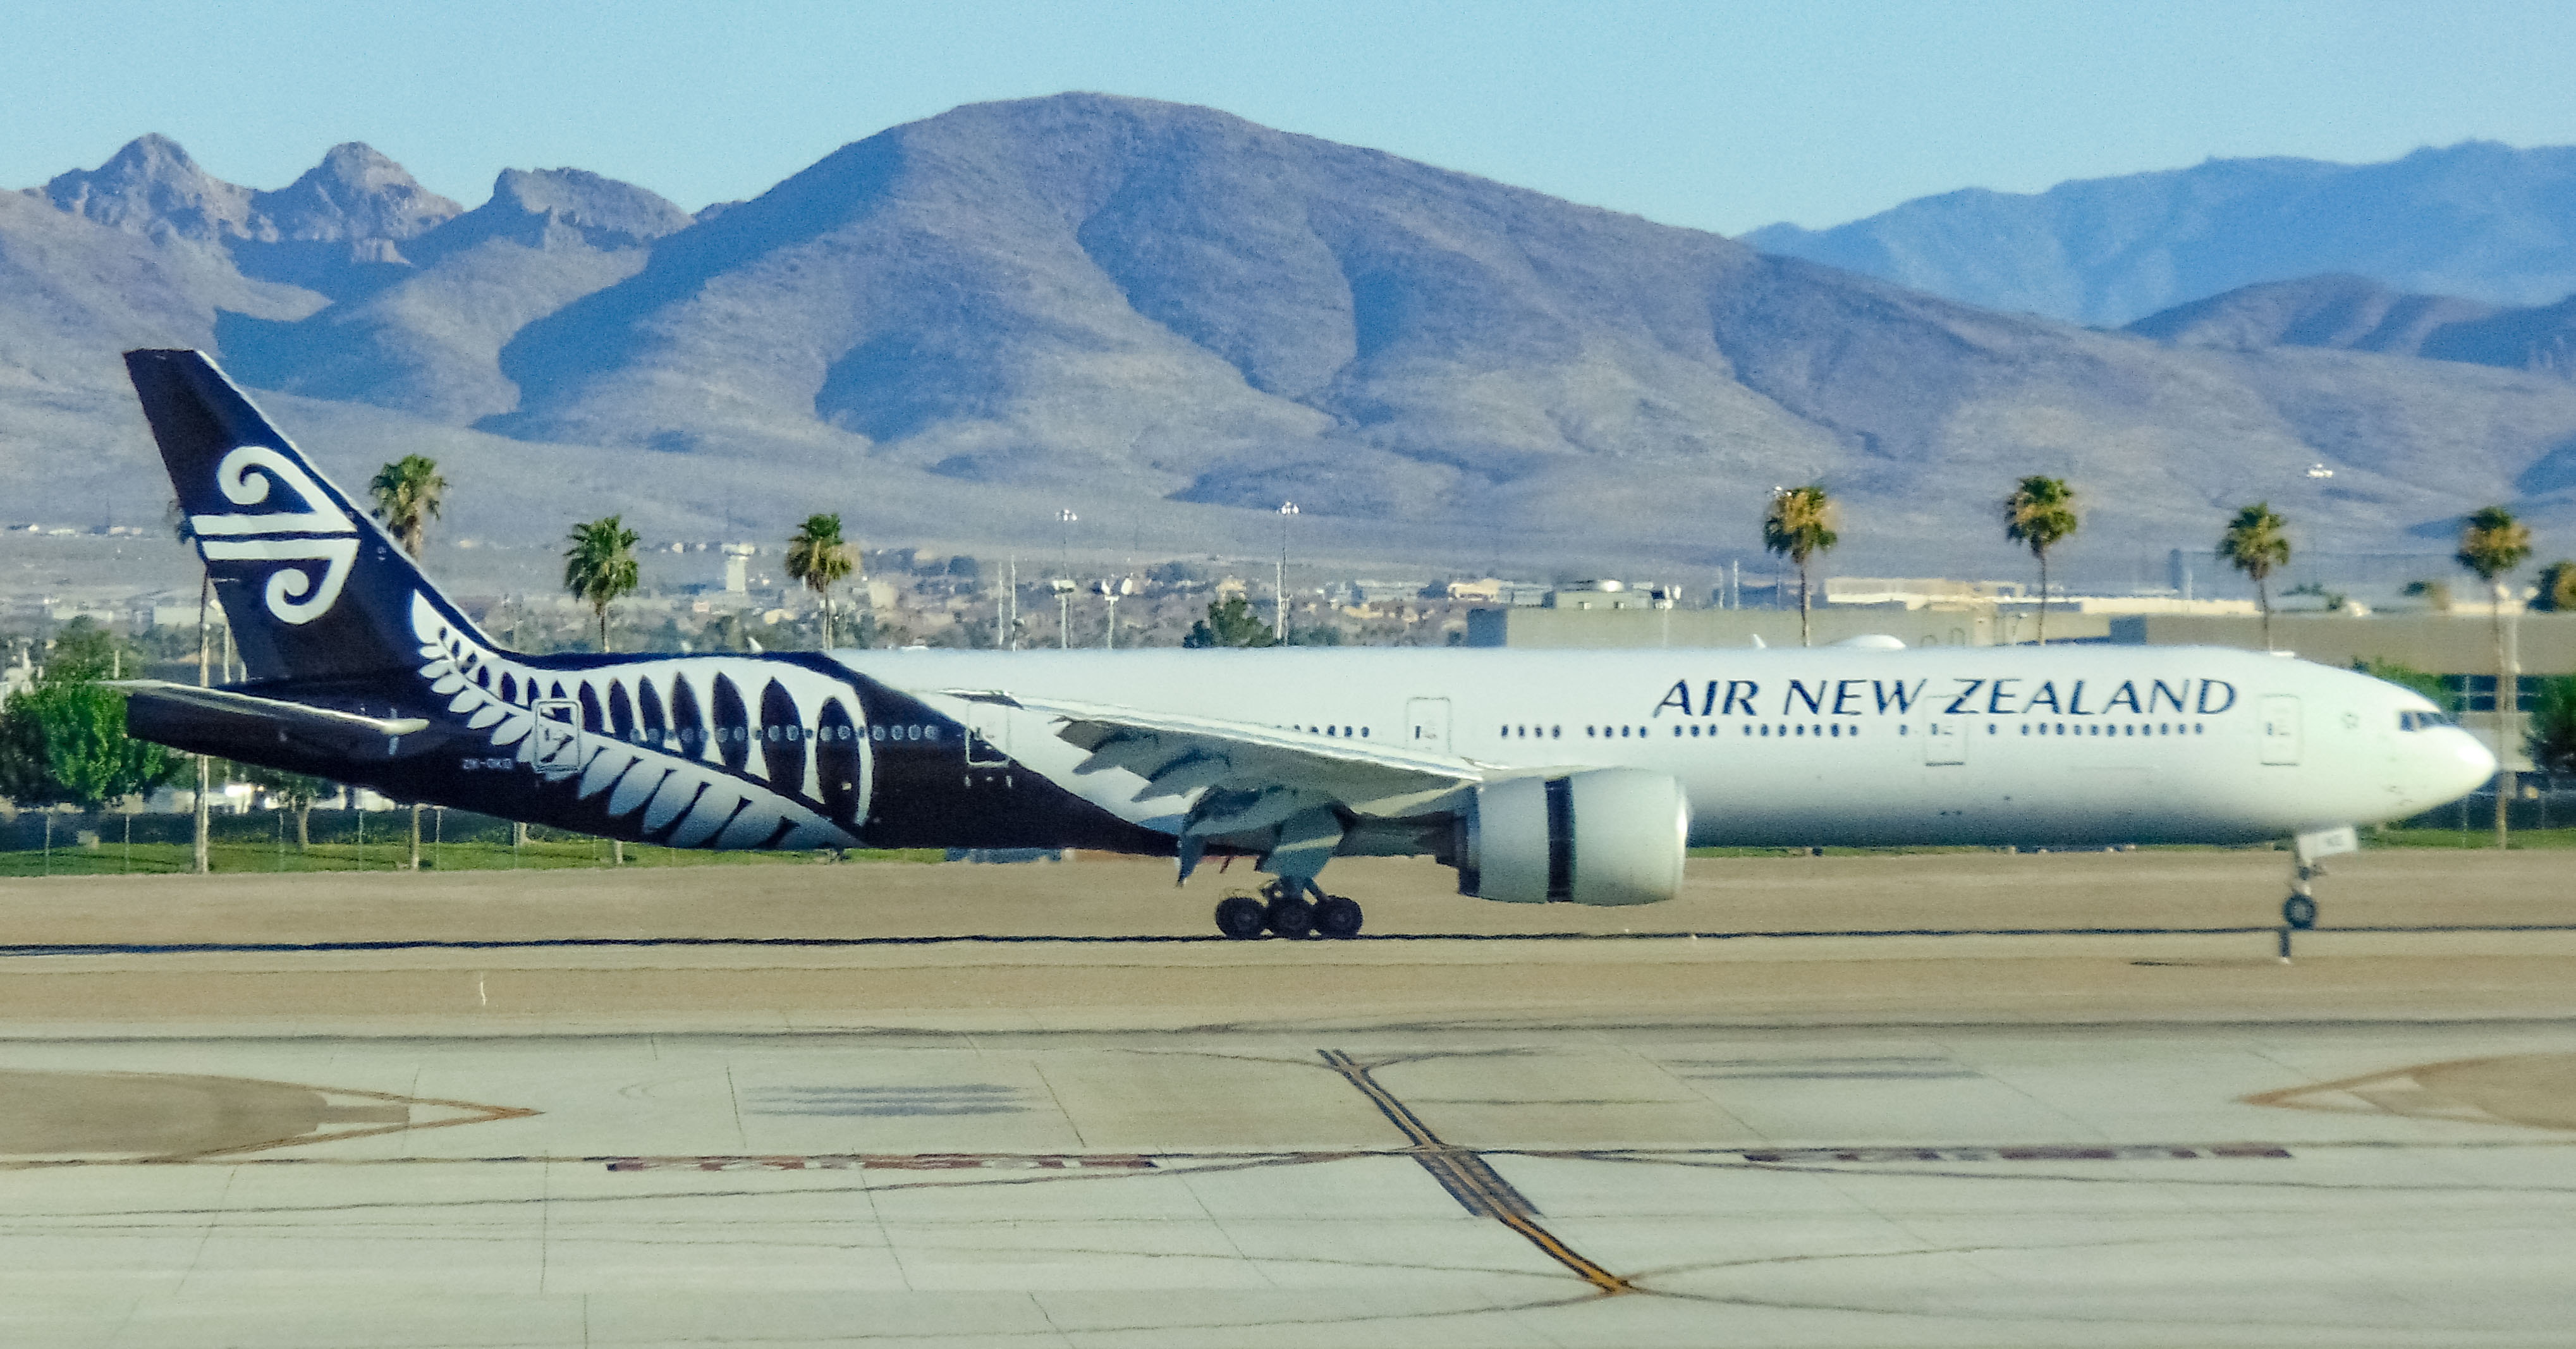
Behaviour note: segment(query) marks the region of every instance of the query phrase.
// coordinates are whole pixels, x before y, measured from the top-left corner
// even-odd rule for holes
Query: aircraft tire
[[[1236,895],[1221,900],[1215,909],[1215,922],[1220,932],[1230,940],[1246,940],[1260,937],[1268,927],[1268,915],[1262,903],[1248,896]]]
[[[2292,929],[2307,930],[2314,928],[2318,913],[2318,906],[2313,898],[2294,894],[2285,900],[2282,906],[2283,921]]]
[[[1312,935],[1316,924],[1315,907],[1296,897],[1282,896],[1271,900],[1266,909],[1266,923],[1272,933],[1286,939],[1303,939]]]
[[[1361,906],[1356,902],[1343,896],[1329,896],[1314,907],[1314,927],[1318,934],[1328,939],[1348,939],[1356,937],[1361,929],[1364,915]]]

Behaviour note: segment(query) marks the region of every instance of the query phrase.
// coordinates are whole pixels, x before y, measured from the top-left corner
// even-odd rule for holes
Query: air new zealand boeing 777
[[[2491,753],[2411,690],[2282,656],[2222,649],[2119,646],[1643,650],[849,651],[739,655],[516,654],[478,629],[199,352],[129,352],[128,369],[251,677],[224,688],[129,682],[132,733],[175,747],[366,786],[389,795],[639,842],[703,849],[1076,848],[1176,857],[1184,881],[1207,855],[1251,857],[1271,877],[1263,900],[1229,898],[1216,911],[1226,935],[1355,935],[1363,915],[1316,880],[1337,855],[1428,855],[1457,870],[1461,894],[1508,902],[1647,903],[1674,896],[1691,845],[2024,845],[2296,840],[2292,924],[2314,920],[2307,878],[2317,857],[2350,847],[2352,825],[2409,816],[2467,793],[2494,771]]]

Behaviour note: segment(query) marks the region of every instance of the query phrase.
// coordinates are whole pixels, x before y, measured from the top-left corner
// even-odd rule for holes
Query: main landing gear
[[[1316,936],[1335,939],[1356,938],[1364,922],[1361,906],[1347,897],[1325,895],[1311,882],[1280,878],[1264,884],[1258,897],[1248,894],[1229,895],[1215,907],[1215,921],[1220,932],[1229,939],[1248,941],[1267,932],[1289,940]],[[1310,890],[1318,897],[1310,903],[1303,894]]]

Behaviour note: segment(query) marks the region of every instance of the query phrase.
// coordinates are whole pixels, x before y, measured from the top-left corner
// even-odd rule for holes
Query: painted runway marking
[[[1369,1068],[1341,1050],[1319,1051],[1325,1063],[1363,1094],[1412,1142],[1408,1154],[1471,1214],[1495,1219],[1604,1293],[1613,1295],[1639,1291],[1625,1280],[1573,1250],[1536,1221],[1536,1207],[1503,1179],[1477,1151],[1445,1143],[1405,1104],[1375,1080]]]
[[[605,1159],[606,1169],[613,1172],[656,1171],[734,1172],[753,1171],[899,1170],[922,1171],[967,1170],[1151,1170],[1158,1165],[1152,1158],[1135,1154],[1079,1155],[891,1154],[848,1154],[842,1155],[766,1156],[634,1157]]]
[[[2127,1161],[2223,1159],[2290,1159],[2293,1155],[2287,1147],[2265,1143],[2232,1143],[2209,1145],[2087,1145],[2044,1146],[1815,1148],[1744,1150],[1733,1153],[1748,1162],[1769,1163],[1854,1162]]]

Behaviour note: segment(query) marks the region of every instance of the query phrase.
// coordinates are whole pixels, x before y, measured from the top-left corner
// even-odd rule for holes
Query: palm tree
[[[427,522],[440,516],[443,496],[447,486],[434,461],[420,454],[413,454],[383,466],[368,485],[376,516],[416,562],[425,547]],[[408,867],[419,871],[421,803],[415,801],[410,804]],[[299,813],[299,834],[303,828],[303,816]]]
[[[832,647],[833,625],[831,587],[854,574],[857,567],[854,551],[843,541],[841,517],[837,514],[818,514],[809,517],[791,539],[785,552],[784,565],[788,575],[822,597],[823,605],[823,647]]]
[[[1810,563],[1815,554],[1833,549],[1838,542],[1835,503],[1820,483],[1775,490],[1763,523],[1763,541],[1767,552],[1790,558],[1798,567],[1800,578],[1801,645],[1812,645],[1810,623],[1811,602]]]
[[[2491,623],[2496,674],[2494,707],[2497,719],[2497,757],[2499,764],[2494,814],[2496,847],[2508,847],[2508,804],[2515,787],[2515,776],[2509,765],[2515,714],[2519,711],[2518,682],[2509,662],[2504,623],[2507,589],[2499,579],[2526,561],[2532,553],[2530,531],[2502,506],[2492,506],[2472,514],[2464,524],[2456,560],[2488,583],[2492,594]]]
[[[2260,502],[2241,508],[2230,522],[2215,551],[2218,558],[2249,577],[2257,587],[2265,649],[2273,648],[2273,641],[2267,581],[2273,571],[2288,564],[2292,549],[2286,535],[2286,520],[2269,508],[2268,503]]]
[[[614,515],[574,526],[569,533],[564,580],[567,590],[594,609],[598,625],[600,651],[610,650],[607,617],[608,605],[636,590],[639,579],[638,563],[633,551],[641,536],[637,532],[623,527],[621,515]]]
[[[368,486],[374,505],[374,514],[414,560],[419,559],[425,545],[427,524],[440,516],[446,483],[433,460],[416,453],[383,466]]]
[[[210,806],[211,774],[208,756],[195,754],[197,776],[193,822],[191,873],[198,874],[210,873]],[[201,569],[201,586],[197,633],[198,684],[202,688],[210,685],[211,595],[211,573]],[[192,519],[175,498],[167,509],[166,522],[183,549],[194,546],[196,538]]]
[[[2080,523],[2074,509],[2075,495],[2063,480],[2037,475],[2024,477],[2004,504],[2007,540],[2026,545],[2037,559],[2040,575],[2040,601],[2038,623],[2038,645],[2045,646],[2045,621],[2048,603],[2048,549],[2075,533]]]

